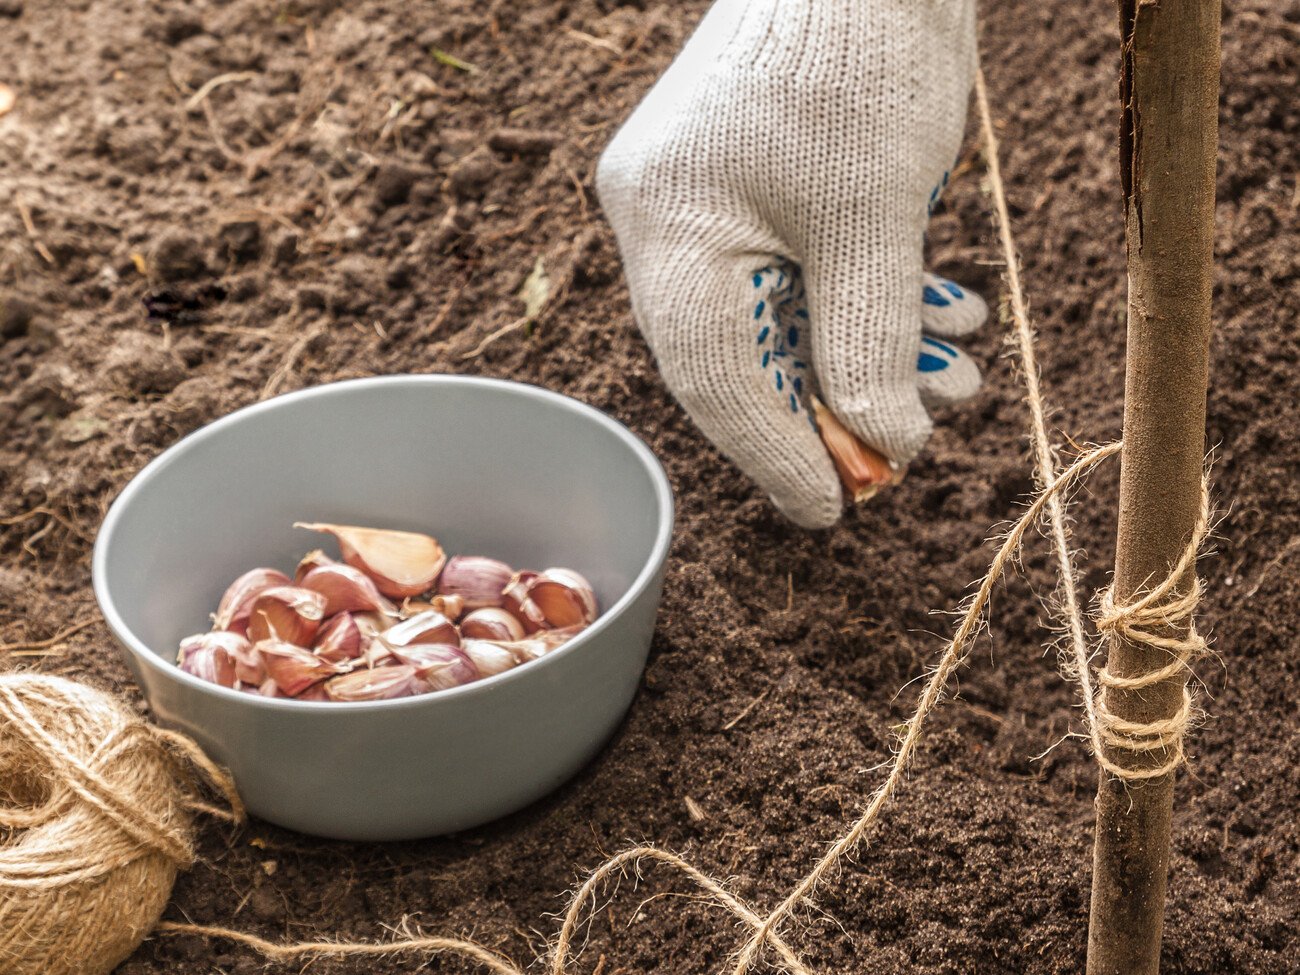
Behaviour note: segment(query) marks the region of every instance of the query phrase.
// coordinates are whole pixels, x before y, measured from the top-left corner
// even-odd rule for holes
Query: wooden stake
[[[1211,307],[1220,45],[1220,0],[1119,0],[1122,44],[1120,169],[1126,208],[1129,286],[1124,436],[1114,591],[1120,603],[1165,578],[1188,544],[1200,509]],[[1104,772],[1099,785],[1087,975],[1154,975],[1158,972],[1169,855],[1174,774],[1125,783]],[[1184,680],[1174,679],[1139,691],[1112,691],[1109,706],[1118,718],[1145,723],[1173,716],[1181,705]],[[1119,639],[1109,649],[1108,670],[1120,678],[1150,673],[1170,662],[1165,651]],[[1143,756],[1119,751],[1108,756],[1122,765],[1141,765]],[[1147,759],[1158,766],[1164,758],[1158,750]]]

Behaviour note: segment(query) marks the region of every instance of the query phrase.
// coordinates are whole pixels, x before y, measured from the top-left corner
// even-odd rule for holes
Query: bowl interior
[[[295,521],[318,521],[413,530],[434,534],[449,554],[480,554],[499,558],[519,568],[571,567],[589,577],[606,613],[661,556],[672,506],[660,468],[648,450],[619,424],[565,397],[518,384],[461,377],[413,376],[353,381],[315,388],[247,408],[206,427],[165,452],[126,488],[106,520],[96,547],[96,578],[105,612],[152,652],[171,661],[180,638],[206,628],[226,585],[249,568],[268,565],[290,573],[301,555],[315,547],[338,554],[331,537],[291,527]]]

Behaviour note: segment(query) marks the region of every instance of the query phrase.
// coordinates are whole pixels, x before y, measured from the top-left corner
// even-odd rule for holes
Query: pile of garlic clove
[[[182,639],[177,662],[181,669],[201,679],[250,694],[295,700],[359,702],[407,697],[460,686],[516,667],[556,649],[594,622],[599,612],[594,592],[584,576],[565,568],[517,572],[499,560],[477,556],[447,557],[435,538],[416,533],[351,526],[301,523],[295,526],[334,535],[344,560],[340,563],[318,549],[305,555],[292,578],[274,569],[256,567],[233,581],[213,616],[213,630]]]

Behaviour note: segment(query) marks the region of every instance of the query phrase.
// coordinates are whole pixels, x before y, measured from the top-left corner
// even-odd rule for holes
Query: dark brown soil
[[[278,389],[394,371],[466,371],[538,382],[608,410],[651,443],[672,474],[681,509],[659,629],[643,690],[618,738],[574,783],[510,820],[454,838],[386,847],[324,843],[255,823],[237,835],[209,828],[203,863],[179,882],[169,917],[228,923],[272,938],[381,937],[404,919],[430,932],[468,933],[524,962],[540,951],[574,879],[628,841],[649,840],[681,852],[760,907],[773,906],[862,805],[890,754],[891,730],[910,710],[912,682],[935,657],[955,605],[989,561],[989,536],[1031,489],[1018,382],[995,327],[971,346],[989,379],[975,403],[948,416],[906,484],[823,534],[794,530],[698,433],[668,396],[632,323],[615,248],[591,189],[596,154],[681,44],[706,4],[601,0],[286,1],[4,0],[0,4],[0,79],[17,89],[17,108],[0,122],[0,518],[0,643],[41,639],[96,615],[87,560],[99,517],[125,481],[161,449],[205,422]],[[1200,665],[1207,717],[1179,786],[1164,969],[1170,973],[1289,973],[1300,948],[1300,737],[1297,733],[1300,554],[1300,444],[1294,406],[1300,342],[1299,6],[1234,0],[1226,11],[1217,311],[1209,432],[1222,519],[1204,615],[1218,654]],[[1037,539],[995,605],[992,624],[886,822],[791,934],[819,970],[846,973],[1081,972],[1084,953],[1095,769],[1073,740],[1034,760],[1079,723],[1073,691],[1054,671],[1041,599],[1052,590],[1045,545]],[[1119,434],[1124,340],[1123,251],[1115,149],[1116,32],[1108,5],[987,3],[983,48],[1042,345],[1044,379],[1061,436],[1102,442]],[[732,922],[694,900],[678,878],[652,872],[638,889],[629,881],[593,925],[583,971],[691,973],[712,970],[739,943]],[[999,273],[973,149],[931,231],[936,268],[992,295]],[[0,665],[62,672],[135,693],[104,627],[96,623],[39,657],[8,657]],[[253,973],[261,963],[228,945],[167,939],[145,945],[121,973]],[[1092,588],[1108,579],[1116,497],[1112,470],[1094,478],[1075,513]],[[517,330],[469,361],[462,356],[523,310],[517,292],[539,255],[562,293],[530,335]],[[315,973],[411,972],[419,962],[315,963]],[[433,57],[435,48],[477,68],[466,72]]]

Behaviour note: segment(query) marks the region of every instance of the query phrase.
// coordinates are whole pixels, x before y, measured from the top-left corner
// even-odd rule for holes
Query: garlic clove
[[[444,596],[460,596],[464,601],[464,610],[471,611],[482,608],[503,606],[503,593],[514,573],[512,568],[503,562],[490,558],[478,556],[454,556],[447,563],[438,580],[438,594]]]
[[[331,700],[325,688],[325,682],[314,684],[306,690],[292,699],[302,701],[327,702]]]
[[[225,592],[213,617],[214,629],[231,631],[242,634],[246,631],[253,601],[263,592],[269,589],[290,584],[289,578],[277,570],[266,568],[256,568],[245,573],[235,580]]]
[[[563,568],[548,568],[541,573],[528,584],[527,594],[542,612],[548,626],[559,628],[589,624],[595,621],[598,612],[596,599],[590,583],[579,573]]]
[[[364,650],[361,627],[351,613],[341,612],[327,620],[318,632],[313,645],[313,651],[322,658],[336,663],[361,657]]]
[[[300,587],[282,586],[264,591],[253,602],[247,630],[247,637],[255,643],[274,638],[301,647],[307,647],[311,645],[325,615],[326,599],[320,593]]]
[[[514,668],[521,662],[508,646],[496,641],[473,639],[465,639],[462,644],[462,650],[475,666],[482,677],[488,677]]]
[[[305,576],[314,569],[325,566],[338,565],[337,561],[330,557],[322,549],[315,549],[301,559],[295,571],[294,584],[301,585]]]
[[[280,698],[288,696],[283,694],[274,680],[269,677],[257,687],[255,693],[261,696],[272,698]]]
[[[312,685],[337,674],[339,670],[336,664],[298,646],[275,639],[267,639],[257,643],[254,648],[260,653],[269,678],[284,695],[296,697]]]
[[[459,625],[462,637],[468,639],[481,639],[503,641],[521,640],[527,635],[523,625],[518,618],[504,608],[488,607],[475,610],[466,615]]]
[[[854,434],[817,398],[813,396],[812,403],[815,420],[824,445],[830,455],[844,488],[855,504],[870,500],[882,487],[901,482],[906,468],[897,464],[863,442]]]
[[[558,648],[568,642],[588,628],[585,623],[571,626],[543,631],[536,634],[532,639],[542,642],[546,645],[548,652]]]
[[[522,571],[512,576],[503,592],[502,606],[518,619],[528,635],[545,628],[547,624],[545,615],[532,598],[529,591],[532,583],[538,576],[536,572]]]
[[[233,633],[218,632],[197,634],[181,641],[177,662],[181,670],[205,681],[229,688],[235,688],[238,682],[234,652],[236,648],[227,641],[219,638],[233,638],[247,645],[243,637]]]
[[[228,631],[212,631],[206,634],[199,634],[182,641],[181,652],[182,658],[188,647],[200,643],[208,646],[219,647],[227,653],[233,662],[235,681],[254,685],[262,683],[266,676],[261,664],[260,655],[255,652],[252,644],[245,636]]]
[[[381,594],[373,581],[360,570],[344,563],[314,567],[304,575],[300,583],[300,587],[320,593],[326,599],[325,616],[331,616],[343,612],[377,612],[395,618],[398,614],[393,604]]]
[[[381,593],[391,598],[418,596],[432,588],[446,561],[445,554],[436,540],[429,536],[416,533],[341,525],[296,523],[296,527],[333,534],[338,542],[345,562],[362,571],[372,579]]]
[[[470,658],[456,646],[432,644],[417,644],[400,648],[393,648],[393,655],[403,664],[415,667],[417,676],[427,684],[431,690],[441,690],[466,684],[479,679],[480,673]]]
[[[407,665],[368,670],[360,670],[330,679],[323,685],[326,694],[331,701],[351,702],[381,700],[413,696],[423,692],[427,686],[417,675],[415,667]]]
[[[414,644],[445,644],[453,646],[460,646],[460,636],[454,623],[441,613],[430,609],[389,627],[378,636],[389,648],[403,647]]]

